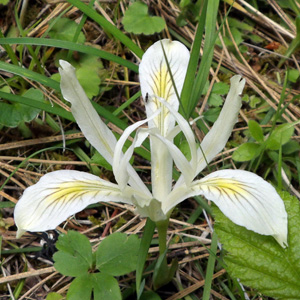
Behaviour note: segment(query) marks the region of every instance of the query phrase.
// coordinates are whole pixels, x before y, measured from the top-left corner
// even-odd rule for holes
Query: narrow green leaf
[[[68,2],[75,6],[85,14],[99,24],[102,28],[110,33],[118,40],[139,57],[141,58],[143,54],[143,51],[128,37],[123,33],[115,26],[113,25],[102,16],[99,14],[93,9],[89,7],[85,4],[79,0],[68,0]]]
[[[208,1],[206,13],[205,28],[205,41],[204,45],[203,54],[197,76],[194,82],[193,87],[188,105],[186,112],[188,116],[190,116],[198,102],[206,82],[213,57],[214,49],[214,45],[217,35],[216,28],[216,24],[219,4],[219,0],[215,0],[211,1]]]
[[[55,262],[54,266],[60,273],[66,276],[74,276],[72,277],[80,276],[88,272],[89,269],[92,268],[93,260],[92,248],[89,241],[87,237],[77,232],[73,231],[69,231],[66,235],[61,235],[58,240],[56,246],[59,251],[55,253],[53,257]]]
[[[226,252],[224,260],[226,265],[226,269],[232,276],[240,279],[242,283],[256,289],[267,296],[282,299],[300,299],[300,230],[300,208],[298,199],[285,192],[281,192],[279,196],[284,200],[286,209],[288,214],[288,246],[285,250],[277,243],[273,237],[260,235],[235,224],[223,215],[217,207],[214,207],[214,213],[216,222],[215,229]]]
[[[193,87],[196,72],[200,56],[200,51],[204,29],[205,24],[207,4],[208,0],[205,0],[203,6],[201,13],[199,17],[199,23],[198,23],[194,41],[192,46],[190,59],[184,83],[181,94],[180,101],[180,112],[188,119],[188,115],[189,103],[191,99],[191,91]]]
[[[71,113],[55,105],[48,104],[40,101],[25,97],[8,93],[2,92],[0,90],[0,98],[8,100],[12,102],[19,103],[35,108],[41,109],[47,112],[51,113],[56,114],[66,119],[71,121],[75,121]]]
[[[103,59],[105,59],[116,63],[126,67],[135,72],[138,72],[138,66],[129,61],[105,51],[89,46],[79,44],[68,41],[48,39],[44,38],[0,38],[0,45],[14,44],[40,45],[51,47],[55,47],[61,49],[66,49],[80,52],[97,56]],[[87,7],[86,5],[80,2],[82,5]],[[91,10],[96,14],[96,11]]]
[[[38,82],[46,86],[54,89],[58,91],[60,90],[59,84],[58,82],[38,73],[29,70],[18,66],[7,63],[0,61],[0,70],[1,70],[15,74]]]
[[[96,266],[101,272],[115,276],[119,276],[124,275],[136,269],[138,258],[138,252],[140,244],[140,241],[137,235],[132,235],[128,236],[123,233],[114,233],[105,238],[100,244],[96,252]]]
[[[214,232],[212,236],[211,246],[209,251],[210,253],[206,270],[205,282],[202,299],[205,300],[209,300],[210,298],[211,292],[210,294],[211,287],[214,271],[215,264],[216,260],[216,256],[218,243],[218,238],[216,232]]]
[[[155,223],[148,218],[145,226],[140,246],[138,253],[138,262],[136,268],[136,292],[139,300],[139,298],[141,294],[140,290],[142,277],[143,272],[145,263],[151,243],[153,236],[153,235],[155,228]]]

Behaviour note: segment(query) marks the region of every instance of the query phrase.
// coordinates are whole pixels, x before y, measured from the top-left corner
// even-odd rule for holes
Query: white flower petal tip
[[[238,119],[238,115],[242,104],[241,95],[243,91],[246,81],[239,75],[235,75],[230,80],[231,84],[230,89],[222,109],[218,118],[211,129],[208,133],[204,138],[198,150],[198,157],[199,157],[197,170],[197,174],[203,170],[212,159],[214,159],[219,152],[224,148],[232,132],[234,126]]]
[[[158,100],[156,96],[163,98],[178,112],[179,100],[175,92],[180,96],[187,70],[190,55],[188,49],[182,44],[176,41],[172,41],[165,39],[155,43],[150,47],[146,51],[139,66],[139,73],[142,95],[145,101],[146,107],[146,111],[148,118],[158,109],[162,107],[162,113],[149,123],[149,127],[157,127],[163,136],[166,136],[169,131],[173,128],[175,123],[174,118],[170,116],[169,112]],[[174,82],[176,86],[176,90],[174,87]]]
[[[73,115],[76,120],[79,127],[87,139],[107,161],[108,163],[112,164],[114,150],[117,140],[111,131],[101,119],[88,98],[85,93],[76,76],[76,69],[66,61],[60,60],[59,62],[61,66],[59,70],[61,76],[60,89],[65,100],[71,103],[71,110]]]
[[[202,179],[194,183],[192,189],[215,203],[226,216],[232,221],[237,224],[262,235],[272,235],[282,247],[287,247],[287,234],[288,232],[287,215],[283,201],[275,190],[273,186],[255,174],[250,172],[239,170],[221,170],[210,174]]]
[[[131,204],[130,195],[126,196],[126,194],[121,192],[117,185],[103,180],[96,176],[84,172],[64,170],[65,171],[56,171],[45,175],[34,185],[26,189],[23,195],[18,202],[15,208],[14,215],[16,225],[18,229],[17,237],[19,237],[26,231],[36,232],[37,231],[44,231],[54,229],[70,216],[82,210],[87,206],[94,203],[111,201],[116,202],[121,202]]]

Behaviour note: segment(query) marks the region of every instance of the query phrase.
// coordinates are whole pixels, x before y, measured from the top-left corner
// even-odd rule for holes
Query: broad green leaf
[[[55,24],[52,27],[48,34],[51,38],[61,40],[68,41],[72,42],[74,36],[77,29],[78,25],[75,21],[73,21],[68,18],[61,18],[57,20],[55,20]],[[85,38],[84,33],[80,32],[77,42],[81,44],[85,43]]]
[[[93,284],[91,280],[91,275],[93,275],[88,273],[86,274],[78,277],[73,280],[68,291],[66,300],[82,300],[86,299],[87,300],[92,299],[91,295],[92,297]]]
[[[147,5],[141,2],[135,2],[129,6],[129,7],[126,11],[122,21],[124,27],[127,32],[131,32],[135,34],[142,34],[149,35],[160,32],[164,29],[165,25],[165,21],[161,17],[153,16],[149,16],[148,9]]]
[[[9,2],[9,0],[0,0],[0,5],[7,5]]]
[[[67,300],[87,300],[91,299],[100,300],[121,300],[122,298],[118,282],[115,278],[110,275],[102,273],[90,273],[78,277],[74,279],[72,283],[67,294]]]
[[[38,114],[42,110],[35,108],[29,107],[20,103],[15,103],[11,104],[3,102],[0,102],[0,124],[9,127],[15,127],[19,125],[22,121],[28,122],[32,121]],[[43,102],[43,93],[39,90],[32,88],[28,90],[22,95],[25,97]]]
[[[92,269],[93,259],[92,248],[89,241],[87,237],[77,232],[73,231],[69,231],[66,235],[61,235],[58,240],[56,246],[59,251],[55,253],[53,257],[55,262],[54,267],[62,274],[66,276],[74,276],[72,277],[80,276],[88,272],[91,267]]]
[[[279,196],[284,200],[286,209],[288,214],[288,247],[285,249],[278,244],[273,237],[260,235],[235,224],[223,215],[217,207],[214,207],[214,213],[216,222],[215,229],[226,252],[224,259],[227,270],[231,276],[239,278],[242,283],[256,289],[267,296],[287,300],[300,299],[300,230],[300,207],[297,199],[286,192],[281,192]]]
[[[212,94],[213,93],[220,95],[224,95],[228,93],[230,88],[231,87],[227,84],[223,82],[216,82],[218,83],[214,83],[212,90]]]
[[[102,273],[93,273],[95,274],[91,274],[91,278],[93,286],[93,289],[94,299],[113,300],[120,300],[123,298],[122,297],[118,283],[118,282],[115,278],[110,275]]]
[[[248,161],[258,156],[260,152],[259,151],[260,146],[259,144],[251,143],[245,143],[238,147],[239,148],[235,150],[232,156],[233,160],[241,162],[246,161]]]
[[[140,300],[161,300],[161,297],[156,293],[152,291],[145,291],[147,292],[143,292],[143,293],[139,299]]]
[[[257,122],[253,120],[249,120],[248,124],[251,136],[257,141],[259,142],[263,142],[264,141],[264,137],[262,128],[260,126]]]
[[[120,276],[131,272],[136,269],[137,264],[138,252],[140,244],[139,238],[135,235],[128,236],[123,233],[114,233],[109,236],[102,241],[99,246],[96,252],[96,266],[101,272],[109,274],[115,276]]]
[[[55,292],[52,292],[48,294],[46,298],[46,300],[60,300],[64,298],[65,297],[60,294]]]
[[[291,69],[293,70],[289,70],[288,75],[288,80],[294,83],[297,81],[300,75],[299,71],[295,69]]]
[[[285,144],[282,148],[282,152],[285,154],[290,154],[295,152],[300,151],[300,146],[298,142],[294,140],[290,140],[289,142]]]
[[[100,75],[100,71],[103,70],[103,65],[100,59],[94,55],[84,54],[79,54],[80,59],[76,61],[73,57],[69,62],[76,68],[76,76],[78,79],[85,92],[90,99],[99,94],[99,88],[101,81]],[[57,66],[59,65],[58,60],[62,59],[66,60],[67,56],[67,52],[59,52],[55,59]],[[60,82],[60,75],[57,73],[52,76],[52,78]]]
[[[286,144],[291,138],[294,132],[294,128],[293,123],[287,123],[279,125],[277,128],[276,127],[269,137],[266,142],[266,148],[270,149],[271,150],[278,150],[281,146],[282,145]]]
[[[211,108],[203,113],[204,116],[207,121],[214,123],[217,119],[220,113],[221,109],[220,107],[215,107],[217,108]]]
[[[223,104],[223,100],[221,96],[217,94],[212,93],[212,95],[211,93],[208,99],[208,103],[210,106],[214,106],[217,107],[222,105]]]

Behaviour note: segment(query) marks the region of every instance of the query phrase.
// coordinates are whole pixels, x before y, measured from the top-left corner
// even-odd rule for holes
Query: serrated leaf
[[[239,278],[242,283],[256,289],[267,296],[288,300],[289,299],[300,299],[300,230],[300,208],[298,199],[285,192],[279,194],[284,201],[288,217],[288,246],[285,250],[276,242],[274,238],[257,234],[233,223],[221,213],[217,207],[214,207],[214,213],[216,222],[215,229],[226,252],[224,259],[227,271],[234,277]]]
[[[142,34],[149,35],[160,32],[164,29],[165,25],[165,21],[161,17],[153,16],[149,16],[148,9],[147,5],[141,2],[135,2],[129,6],[129,7],[126,11],[122,21],[124,27],[127,32],[131,32],[135,34]]]
[[[241,162],[246,161],[248,161],[258,156],[260,153],[259,151],[260,145],[255,143],[245,143],[238,147],[234,152],[232,156],[233,160]]]
[[[55,253],[53,257],[55,262],[54,265],[57,271],[66,276],[74,276],[72,277],[80,276],[88,272],[91,267],[92,269],[93,259],[92,248],[89,241],[87,237],[77,232],[73,231],[69,231],[66,235],[61,235],[58,240],[56,246],[59,251]]]
[[[263,142],[264,141],[264,137],[262,128],[260,126],[257,122],[253,120],[249,120],[248,124],[250,133],[251,135],[255,140],[259,142]]]
[[[9,127],[15,127],[19,125],[22,121],[28,122],[32,121],[38,114],[42,110],[18,103],[11,104],[4,102],[0,102],[0,124]],[[32,88],[28,90],[23,94],[24,97],[29,98],[36,100],[43,101],[43,93],[39,90]]]
[[[269,137],[266,142],[266,148],[272,150],[278,150],[281,146],[282,145],[286,144],[291,138],[294,132],[294,128],[293,123],[286,123],[280,125],[276,128],[274,130]]]
[[[99,246],[96,252],[96,266],[101,272],[109,274],[115,276],[120,276],[128,273],[136,269],[138,256],[138,252],[140,244],[139,238],[135,235],[128,236],[123,233],[114,233],[109,236],[102,241]]]
[[[68,18],[61,18],[57,20],[55,20],[55,24],[52,27],[48,34],[51,38],[56,39],[68,41],[73,41],[74,36],[77,29],[78,25],[75,21],[73,21]],[[85,38],[84,33],[80,32],[77,42],[81,44],[85,43]]]

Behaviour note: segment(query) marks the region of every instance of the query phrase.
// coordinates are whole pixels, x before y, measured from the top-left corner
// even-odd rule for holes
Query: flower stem
[[[167,248],[167,228],[168,230],[169,219],[166,220],[157,222],[156,224],[158,232],[159,250],[160,255],[163,255]]]

